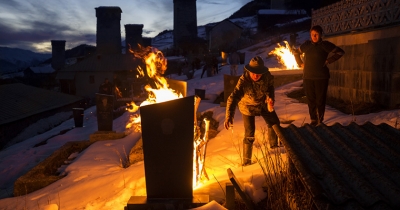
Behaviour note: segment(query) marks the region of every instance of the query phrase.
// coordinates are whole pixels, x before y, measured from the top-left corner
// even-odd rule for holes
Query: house
[[[27,85],[19,83],[2,85],[0,89],[0,96],[3,100],[0,104],[0,149],[6,145],[11,140],[31,124],[39,120],[53,115],[59,112],[66,111],[70,111],[72,116],[72,108],[77,107],[82,107],[82,97],[74,96]]]
[[[105,78],[108,78],[110,82],[114,83],[114,76],[125,82],[128,78],[135,79],[137,74],[136,68],[142,62],[130,54],[95,54],[73,65],[67,67],[59,71],[56,78],[60,83],[60,90],[61,92],[84,97],[93,98],[98,91],[100,85],[104,82]]]
[[[32,85],[32,86],[45,88],[50,89],[56,86],[55,75],[56,74],[55,69],[50,65],[52,64],[43,64],[43,65],[28,67],[28,68],[24,70],[24,81],[26,81],[26,84]]]
[[[123,50],[121,45],[120,22],[122,10],[118,7],[106,7],[102,6],[94,9],[96,9],[97,24],[96,45],[96,51],[85,58],[70,66],[66,66],[59,71],[56,78],[60,83],[61,92],[75,95],[93,99],[98,91],[100,86],[106,78],[112,83],[117,82],[113,79],[117,79],[123,83],[123,90],[120,92],[127,93],[132,92],[133,86],[132,84],[138,75],[137,68],[141,63],[141,59],[135,58],[130,52],[128,47]],[[132,46],[135,50],[139,44],[146,44],[141,37],[143,24],[125,24],[126,38],[126,46]]]
[[[209,50],[212,52],[218,52],[222,51],[227,52],[238,48],[238,43],[241,37],[241,36],[243,29],[242,27],[234,23],[228,19],[225,19],[214,26],[210,29],[208,34],[209,42]]]

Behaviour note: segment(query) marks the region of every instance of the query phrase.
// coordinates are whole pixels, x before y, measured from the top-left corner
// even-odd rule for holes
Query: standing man
[[[278,147],[278,142],[276,134],[280,129],[280,122],[278,116],[273,108],[274,104],[274,78],[270,73],[268,68],[264,66],[264,63],[261,57],[257,56],[250,60],[250,63],[244,67],[244,74],[240,77],[236,86],[227,100],[226,115],[224,123],[224,127],[228,130],[233,122],[235,112],[237,105],[242,115],[245,131],[243,142],[243,165],[251,165],[252,149],[253,143],[255,139],[254,137],[255,131],[255,116],[262,116],[268,126],[268,140],[271,148],[275,148]]]
[[[295,52],[296,61],[303,69],[303,85],[308,102],[309,113],[311,121],[310,125],[317,125],[323,122],[324,118],[326,100],[329,81],[330,76],[329,69],[327,65],[336,61],[344,55],[344,50],[329,41],[322,40],[323,31],[322,26],[316,25],[311,28],[310,33],[311,39],[304,42]],[[301,60],[300,55],[304,53],[304,62]]]
[[[237,74],[238,64],[240,63],[240,59],[239,54],[235,51],[233,51],[229,57],[230,68],[230,72],[231,76],[236,76]]]

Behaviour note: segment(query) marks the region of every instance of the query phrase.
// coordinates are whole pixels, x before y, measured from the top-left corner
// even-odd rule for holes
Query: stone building
[[[125,36],[126,48],[126,54],[128,54],[130,49],[133,50],[135,50],[139,48],[138,44],[142,46],[143,46],[143,37],[142,39],[143,24],[126,24],[125,26],[126,38]]]
[[[230,19],[226,19],[220,22],[210,29],[208,39],[209,37],[209,50],[213,51],[214,52],[221,52],[219,51],[229,52],[233,50],[237,50],[238,48],[238,43],[242,33],[243,29],[243,28],[229,20]]]
[[[130,53],[123,54],[121,43],[120,23],[122,10],[118,7],[101,7],[96,8],[97,26],[97,31],[96,38],[97,42],[96,51],[73,65],[67,66],[58,72],[56,79],[60,82],[61,92],[89,98],[93,98],[98,91],[100,86],[106,78],[113,84],[115,79],[120,80],[124,85],[124,89],[119,91],[126,93],[131,92],[132,79],[137,77],[137,67],[142,62]],[[136,45],[141,42],[142,25],[128,25],[126,31],[127,43],[131,43],[131,45]]]
[[[64,68],[66,58],[65,53],[65,45],[66,41],[64,40],[51,40],[52,52],[52,60],[51,65],[54,70],[60,70],[63,66]]]
[[[121,53],[122,48],[121,43],[120,23],[122,10],[118,7],[108,7],[100,6],[102,7],[95,8],[96,12],[97,22],[97,28],[96,26],[97,32],[96,36],[97,54],[116,54]]]
[[[174,29],[173,33],[174,37],[174,46],[179,46],[180,43],[188,41],[197,39],[197,15],[196,0],[174,0]]]

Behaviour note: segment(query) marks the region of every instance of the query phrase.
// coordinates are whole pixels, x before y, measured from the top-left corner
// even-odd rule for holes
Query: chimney
[[[121,44],[121,34],[120,23],[122,10],[118,7],[106,7],[102,6],[96,8],[97,26],[96,42],[97,48],[97,53],[104,54],[121,54],[122,49]]]
[[[139,43],[142,47],[143,45],[142,34],[143,24],[127,24],[126,26],[125,24],[126,40],[125,38],[126,46],[126,54],[127,52],[128,54],[130,49],[134,50],[138,50],[138,45]]]
[[[56,70],[56,71],[61,69],[65,64],[65,45],[66,41],[64,40],[51,40],[52,50],[52,60],[51,64],[52,68]]]

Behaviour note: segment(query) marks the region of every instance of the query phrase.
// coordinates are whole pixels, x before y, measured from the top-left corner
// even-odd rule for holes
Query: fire
[[[143,102],[142,102],[140,106],[151,104],[163,102],[176,99],[184,97],[182,95],[174,90],[169,88],[167,81],[163,75],[167,68],[167,59],[163,55],[163,53],[156,48],[150,47],[144,48],[138,47],[141,49],[138,51],[131,51],[135,57],[142,59],[146,65],[146,69],[147,75],[150,79],[152,83],[145,86],[145,90],[146,90],[148,94],[148,98]],[[137,70],[140,77],[144,77],[145,74],[141,66],[138,66]],[[136,106],[132,101],[131,106],[134,108],[130,112],[136,112],[139,106]],[[135,105],[132,106],[132,102]]]
[[[132,113],[137,112],[140,107],[151,104],[164,102],[175,99],[182,98],[182,94],[179,93],[172,89],[170,89],[166,79],[163,76],[167,68],[167,59],[164,57],[162,52],[155,48],[151,47],[144,48],[138,47],[141,49],[138,51],[131,51],[135,57],[139,58],[143,60],[146,66],[146,71],[151,83],[146,85],[145,88],[148,94],[148,98],[139,105],[137,105],[133,102],[127,105],[127,110]],[[136,114],[131,116],[131,118],[126,126],[127,130],[141,131],[140,124],[141,120],[140,115]],[[144,77],[145,73],[140,65],[137,68],[139,78],[140,77]]]
[[[170,88],[166,79],[163,75],[167,68],[167,61],[162,52],[152,47],[142,48],[138,51],[131,51],[135,57],[142,59],[146,65],[146,71],[144,71],[140,65],[137,69],[140,78],[147,75],[149,83],[144,88],[148,94],[148,98],[139,105],[137,105],[133,102],[127,105],[127,110],[133,113],[137,112],[141,106],[174,100],[183,97],[181,94]],[[208,135],[204,135],[204,137],[200,138],[199,132],[199,127],[194,124],[195,133],[194,140],[194,162],[193,187],[198,186],[201,180],[209,179],[204,167],[204,163],[206,147],[208,140]],[[141,119],[139,114],[132,114],[126,126],[127,131],[141,132]],[[208,133],[209,121],[205,120],[206,126],[206,134]],[[198,106],[200,99],[198,98],[195,102]]]
[[[278,62],[284,65],[288,69],[299,69],[298,65],[290,47],[287,41],[284,41],[285,45],[285,46],[280,45],[280,43],[276,44],[279,46],[277,47],[268,54],[277,56]]]

